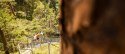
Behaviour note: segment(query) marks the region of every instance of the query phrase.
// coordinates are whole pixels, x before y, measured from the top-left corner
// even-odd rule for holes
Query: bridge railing
[[[30,51],[30,54],[31,54],[35,53],[33,51],[34,48],[37,48],[41,46],[42,44],[46,43],[48,46],[48,53],[50,54],[51,49],[50,51],[50,45],[54,46],[55,47],[60,48],[52,43],[53,42],[58,42],[56,43],[60,42],[60,38],[50,38],[44,37],[46,38],[40,38],[39,41],[34,41],[33,38],[27,38],[31,40],[31,42],[28,42],[27,40],[27,44],[19,43],[18,45],[19,53],[22,54],[20,53],[25,53],[25,51]]]

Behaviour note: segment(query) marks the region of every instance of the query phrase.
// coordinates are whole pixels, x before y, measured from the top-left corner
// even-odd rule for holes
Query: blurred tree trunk
[[[5,53],[5,54],[9,54],[9,50],[7,46],[7,42],[3,32],[0,27],[0,31],[1,41],[2,41]]]
[[[61,0],[61,16],[60,20],[61,40],[61,54],[125,54],[125,20],[125,0]]]

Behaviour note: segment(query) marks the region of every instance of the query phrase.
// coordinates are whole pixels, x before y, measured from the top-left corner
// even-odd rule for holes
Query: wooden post
[[[48,39],[48,54],[50,54],[50,41]]]

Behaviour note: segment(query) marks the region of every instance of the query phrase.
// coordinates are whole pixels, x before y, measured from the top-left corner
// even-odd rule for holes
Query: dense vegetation
[[[12,52],[12,51],[16,51],[16,49],[14,49],[14,45],[15,47],[19,41],[21,41],[25,42],[27,37],[32,37],[35,33],[42,32],[43,32],[45,36],[54,36],[51,34],[56,34],[58,31],[58,21],[59,9],[58,5],[59,6],[58,0],[0,0],[0,31],[4,34],[0,33],[0,51],[6,51],[7,54],[7,51]]]

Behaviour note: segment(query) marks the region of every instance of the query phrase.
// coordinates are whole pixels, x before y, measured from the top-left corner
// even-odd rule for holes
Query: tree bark
[[[6,39],[2,30],[1,29],[0,27],[0,34],[3,45],[5,53],[5,54],[9,54],[9,49],[8,48]]]

